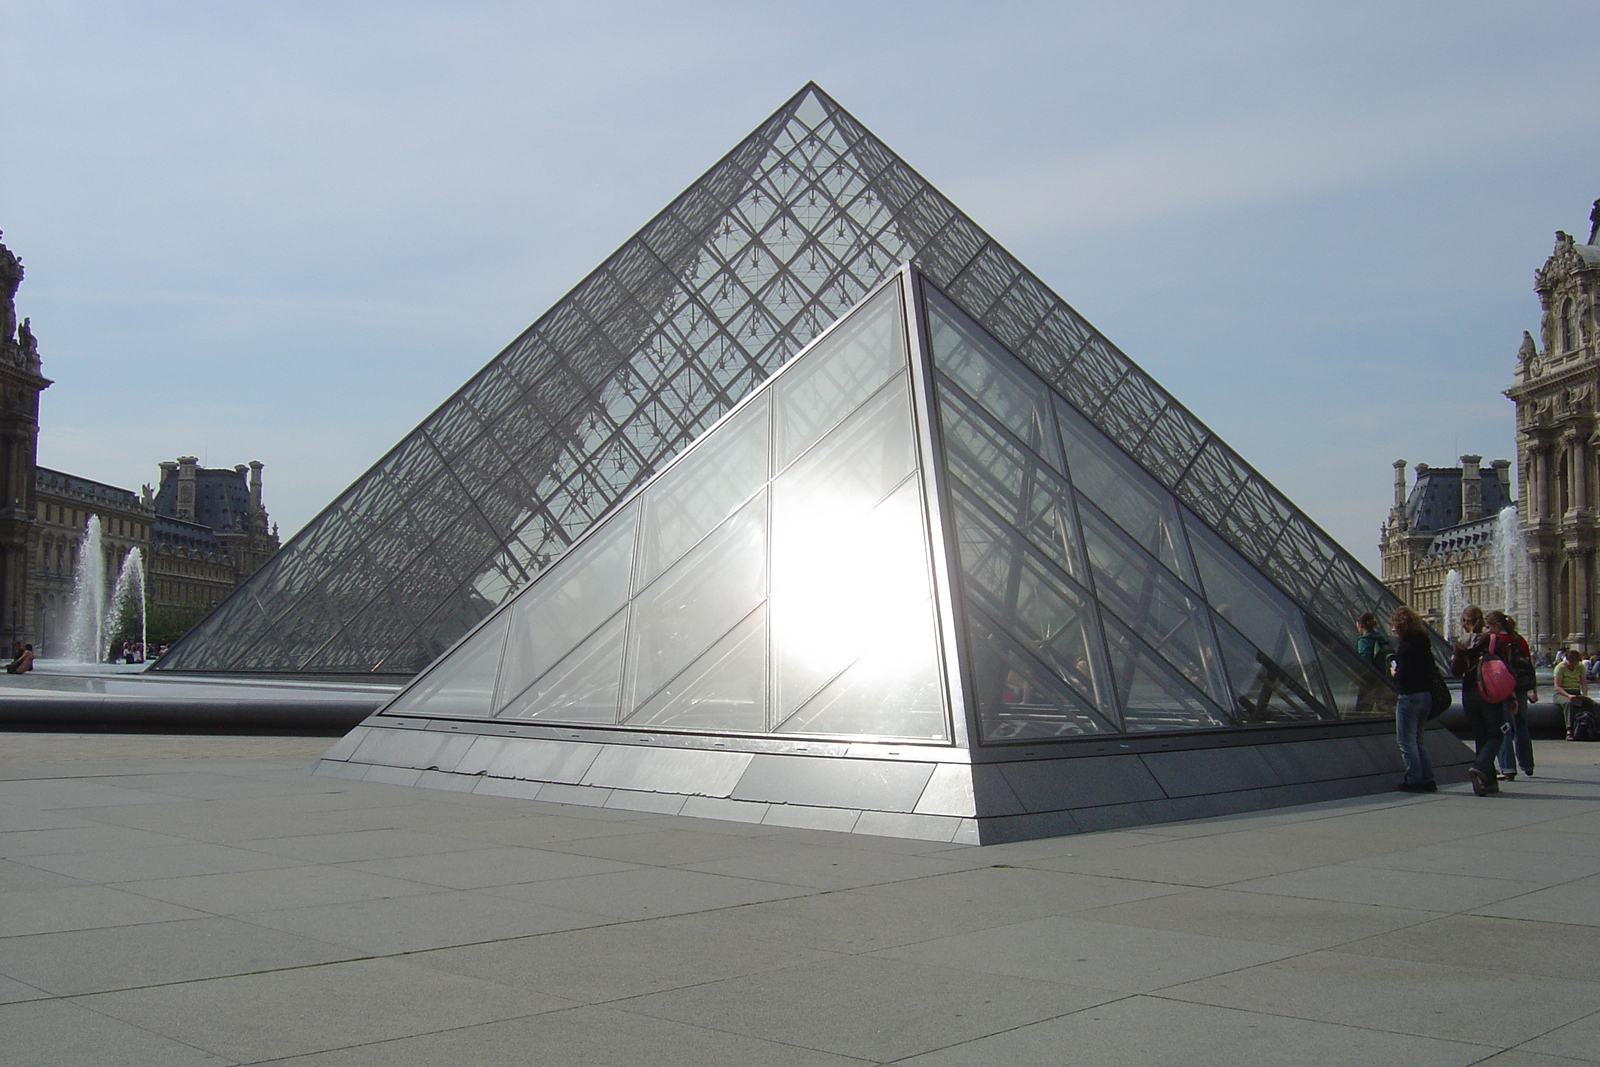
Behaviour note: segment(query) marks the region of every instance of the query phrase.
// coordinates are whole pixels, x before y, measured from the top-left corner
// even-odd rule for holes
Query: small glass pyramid
[[[379,718],[519,722],[703,736],[989,746],[1091,737],[1340,719],[1341,681],[1362,667],[1347,649],[1313,642],[1305,613],[951,299],[908,264],[579,539],[562,558],[506,602],[379,713]]]
[[[1282,686],[1256,669],[1262,719],[1288,715],[1291,701],[1316,700],[1327,678],[1311,667],[1304,625],[1256,633],[1258,592],[1210,596],[1216,611],[1191,616],[1183,605],[1209,583],[1225,584],[1237,559],[1319,619],[1339,621],[1396,603],[1373,577],[1119,350],[823,91],[808,84],[527,329],[318,516],[155,665],[159,670],[414,675],[534,577],[785,362],[909,260],[961,308],[970,324],[933,316],[946,364],[937,390],[950,410],[981,400],[980,415],[946,415],[944,433],[963,434],[951,534],[990,544],[991,566],[1026,581],[1032,600],[1012,604],[1010,588],[983,593],[998,657],[1015,656],[1031,611],[1095,585],[1108,606],[1115,596],[1137,639],[1089,621],[1028,639],[1075,696],[1101,709],[1122,708],[1111,692],[1142,693],[1126,711],[1074,720],[1086,731],[1139,721],[1204,723],[1250,665],[1236,636],[1285,668]],[[627,579],[653,576],[745,482],[706,462],[706,499],[687,473],[675,499],[651,504]],[[773,404],[769,470],[785,468],[811,440],[846,380],[814,382],[805,396]],[[1014,382],[990,368],[982,338],[998,339],[1029,371]],[[1032,457],[1016,485],[985,471],[1015,446]],[[1056,495],[1062,442],[1080,449],[1069,478],[1078,494]],[[1218,550],[1183,544],[1193,520],[1215,532]],[[775,663],[776,684],[792,702],[798,666]],[[1116,658],[1114,678],[1075,650],[1078,643]],[[666,665],[646,665],[617,685],[644,686]],[[1343,640],[1322,630],[1311,635],[1318,649]],[[783,626],[782,610],[747,626]],[[1048,382],[1058,395],[1040,400],[1037,382]],[[1123,479],[1135,465],[1153,474]],[[508,640],[544,641],[535,631]]]

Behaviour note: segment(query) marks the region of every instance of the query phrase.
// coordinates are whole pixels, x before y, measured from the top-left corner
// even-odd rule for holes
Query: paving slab
[[[556,998],[383,958],[268,972],[76,998],[73,1002],[180,1043],[242,1063],[299,1055],[496,1020],[523,1017],[571,1005]]]
[[[1516,1045],[1591,1014],[1600,998],[1600,984],[1505,971],[1493,966],[1493,942],[1485,942],[1482,966],[1458,967],[1321,951],[1163,989],[1164,996],[1263,1013],[1354,1025],[1419,1036],[1465,1040],[1484,1045]]]
[[[531,1065],[628,1065],[632,1067],[697,1067],[701,1065],[737,1065],[741,1067],[860,1067],[871,1062],[603,1007],[584,1007],[403,1039],[378,1042],[315,1055],[270,1061],[274,1067],[440,1067],[447,1064],[469,1064],[473,1067],[527,1067]]]
[[[961,970],[859,956],[808,963],[759,974],[636,998],[618,1006],[632,1012],[877,1062],[891,1061],[1065,1013],[1114,998],[1118,994],[1061,983],[1028,981]],[[862,1011],[861,993],[871,989],[871,1011]]]
[[[1138,996],[901,1061],[900,1067],[1057,1067],[1066,1062],[1078,1067],[1193,1067],[1196,1063],[1235,1067],[1282,1067],[1286,1064],[1315,1064],[1319,1067],[1371,1067],[1375,1064],[1405,1064],[1409,1067],[1461,1067],[1477,1063],[1495,1050],[1470,1043],[1407,1036],[1380,1031]]]
[[[1384,905],[1242,892],[1225,888],[1198,889],[1078,912],[1080,919],[1304,948],[1327,948],[1439,918],[1439,913]]]
[[[1296,954],[1297,948],[1227,938],[1095,922],[1079,918],[1053,917],[876,952],[874,956],[1012,977],[1064,982],[1079,986],[1124,992],[1147,992],[1200,977],[1222,974]]]
[[[413,954],[407,961],[420,965],[539,991],[582,1003],[601,1003],[743,976],[833,957],[833,953],[792,945],[779,945],[752,937],[729,925],[695,921],[693,917],[674,917],[638,922],[630,922],[521,939]]]
[[[149,923],[105,929],[0,937],[0,972],[54,994],[72,995],[174,983],[347,960],[360,954],[350,949],[230,919],[212,918]]]
[[[0,1034],[4,1034],[4,1054],[7,1067],[65,1067],[69,1065],[138,1065],[142,1067],[222,1067],[239,1061],[213,1054],[186,1043],[107,1016],[72,1000],[55,999],[0,1005]]]

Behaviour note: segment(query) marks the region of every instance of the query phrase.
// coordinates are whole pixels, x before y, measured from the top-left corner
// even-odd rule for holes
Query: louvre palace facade
[[[1506,460],[1495,460],[1492,472],[1479,467],[1480,456],[1461,456],[1461,468],[1417,467],[1414,486],[1406,492],[1404,460],[1395,462],[1395,502],[1380,534],[1384,585],[1437,624],[1445,575],[1452,569],[1462,574],[1468,600],[1516,614],[1521,631],[1544,652],[1575,646],[1588,652],[1600,647],[1600,592],[1597,588],[1597,493],[1600,489],[1600,244],[1600,201],[1596,201],[1587,243],[1558,230],[1554,249],[1533,280],[1541,311],[1538,338],[1525,331],[1516,356],[1514,383],[1504,394],[1515,404],[1517,481],[1513,489]],[[1490,557],[1496,511],[1509,504],[1517,507],[1523,546],[1514,565],[1513,591],[1508,597],[1504,577],[1507,568]]]

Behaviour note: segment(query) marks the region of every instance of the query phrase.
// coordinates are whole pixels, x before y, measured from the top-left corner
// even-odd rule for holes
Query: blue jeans
[[[1471,766],[1482,775],[1492,791],[1496,790],[1496,760],[1503,740],[1501,729],[1504,718],[1501,704],[1490,702],[1483,698],[1470,678],[1463,686],[1461,697],[1464,712],[1472,728],[1476,755]]]
[[[1426,692],[1398,694],[1396,706],[1396,726],[1397,740],[1404,764],[1404,782],[1409,785],[1416,785],[1434,780],[1434,775],[1424,742],[1424,734],[1432,701],[1431,693]]]
[[[1504,735],[1498,756],[1500,772],[1509,773],[1521,768],[1523,773],[1531,775],[1534,770],[1533,748],[1528,725],[1528,713],[1529,701],[1526,693],[1520,691],[1516,696],[1518,714],[1511,719],[1512,731]]]

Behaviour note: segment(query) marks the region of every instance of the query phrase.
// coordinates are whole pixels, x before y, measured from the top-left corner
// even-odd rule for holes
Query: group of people
[[[1452,645],[1451,673],[1461,679],[1461,704],[1473,732],[1476,756],[1468,773],[1476,796],[1498,793],[1501,782],[1535,774],[1534,752],[1526,716],[1530,704],[1538,700],[1538,685],[1529,644],[1517,631],[1515,620],[1501,611],[1484,612],[1477,605],[1468,605],[1460,617],[1462,634]],[[1389,617],[1393,646],[1378,631],[1377,619],[1370,612],[1357,619],[1357,653],[1391,678],[1396,694],[1395,712],[1397,739],[1404,767],[1401,791],[1434,793],[1438,788],[1423,739],[1426,724],[1435,714],[1435,690],[1443,686],[1426,625],[1412,609],[1402,605]],[[1556,668],[1554,684],[1566,715],[1570,740],[1573,709],[1586,700],[1588,679],[1578,652],[1571,650]],[[1516,683],[1510,695],[1494,702],[1481,691],[1483,665],[1492,658],[1504,662]]]

